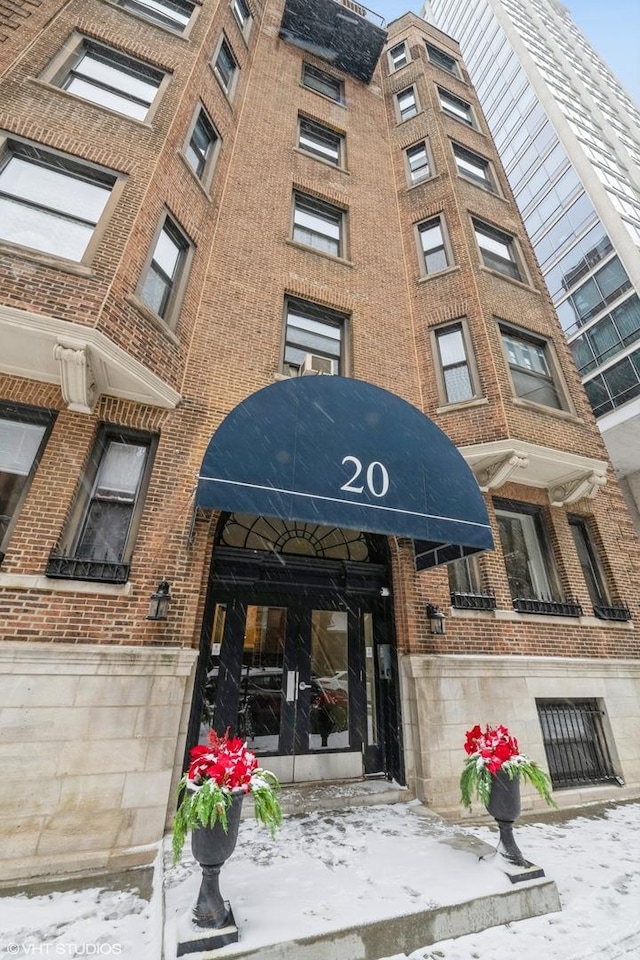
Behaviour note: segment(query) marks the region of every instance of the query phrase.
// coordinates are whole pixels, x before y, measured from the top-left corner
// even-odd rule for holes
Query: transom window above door
[[[300,521],[294,521],[251,515],[231,513],[228,517],[220,533],[219,545],[315,558],[356,561],[366,561],[371,559],[368,539],[362,532]]]

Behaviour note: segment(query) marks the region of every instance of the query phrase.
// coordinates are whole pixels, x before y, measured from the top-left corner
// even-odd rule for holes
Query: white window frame
[[[443,215],[439,214],[415,225],[420,261],[421,272],[423,276],[432,276],[448,269],[452,265],[451,254]],[[429,268],[427,257],[437,254],[440,250],[444,253],[445,265],[434,270]],[[435,230],[439,231],[436,235],[440,242],[425,249],[425,236]]]
[[[497,187],[490,160],[470,150],[466,146],[453,142],[452,146],[457,172],[460,177],[489,192],[497,193]]]
[[[187,35],[191,30],[195,16],[198,10],[198,5],[192,0],[114,0],[118,5],[128,12],[133,14],[160,28],[182,35]],[[177,14],[173,16],[169,13],[162,13],[162,7],[166,11],[180,6],[184,11],[188,11],[188,17]]]
[[[237,57],[229,40],[223,32],[220,38],[212,62],[212,69],[223,91],[230,101],[232,99],[238,80],[240,68]],[[226,70],[222,70],[219,63],[220,58],[223,54],[223,50],[227,51],[224,55],[229,57],[233,64],[233,68],[227,78]]]
[[[245,41],[248,41],[252,26],[253,18],[251,10],[246,0],[231,0],[231,7],[238,27]]]
[[[210,185],[221,145],[221,137],[207,110],[202,103],[199,103],[191,122],[183,148],[183,155],[189,167],[206,190]],[[203,126],[209,126],[212,137],[209,148],[203,158],[204,162],[200,171],[198,163],[195,167],[190,157],[190,150],[198,156],[198,150],[192,144],[196,129],[202,118],[204,121]]]
[[[112,579],[113,574],[105,573],[104,568],[110,565],[125,565],[124,580],[128,579],[128,569],[134,549],[151,473],[157,442],[156,435],[136,430],[103,423],[99,427],[94,445],[74,503],[71,515],[61,540],[60,548],[51,555],[50,564],[58,557],[87,564],[86,578],[93,580]],[[117,559],[77,556],[93,503],[102,498],[97,486],[103,464],[112,443],[131,445],[146,449],[144,460],[134,495],[123,494],[121,499],[116,492],[110,499],[107,494],[106,501],[122,502],[130,508],[129,523],[125,539]],[[47,575],[55,577],[57,572],[47,569]]]
[[[390,72],[395,72],[408,64],[410,61],[409,49],[406,41],[402,40],[389,49],[388,56]],[[398,56],[394,58],[394,51],[398,50],[401,50]],[[401,60],[403,62],[397,62]]]
[[[310,117],[300,114],[298,120],[298,149],[306,154],[338,168],[344,168],[344,155],[345,139],[343,134],[330,128]],[[329,149],[325,144],[333,144],[334,150]]]
[[[303,61],[302,68],[302,77],[301,82],[302,86],[327,99],[342,106],[345,106],[345,97],[344,82],[340,79],[308,62]],[[332,95],[321,88],[324,83],[327,89],[335,89],[337,95]],[[316,80],[319,86],[315,86],[313,82],[314,73],[316,76]],[[311,77],[312,82],[308,83]]]
[[[459,65],[455,57],[448,52],[443,50],[435,45],[425,41],[426,52],[430,63],[434,66],[461,80],[461,75]],[[437,59],[437,55],[440,55],[443,59],[451,61],[451,67],[445,65]],[[431,55],[432,51],[436,54],[436,59]]]
[[[406,169],[409,186],[414,186],[427,180],[434,175],[431,154],[427,138],[413,144],[404,151],[405,155]],[[419,176],[414,176],[415,172],[412,167],[410,154],[418,152],[422,147],[425,157],[425,164],[416,169],[420,170],[424,169],[426,171]]]
[[[556,410],[573,412],[565,382],[551,341],[542,337],[498,321],[502,349],[512,386],[513,394],[520,402],[534,405],[550,411]],[[521,370],[524,376],[552,388],[558,404],[549,404],[523,395],[517,388],[513,373]],[[534,368],[533,364],[518,364],[512,361],[509,355],[507,340],[530,347],[537,351],[537,356],[543,355],[546,374]]]
[[[525,284],[528,284],[528,276],[514,236],[472,216],[473,229],[481,260],[485,268],[511,280]]]
[[[75,32],[65,43],[62,49],[41,75],[42,81],[50,83],[66,93],[98,108],[112,112],[135,122],[150,123],[158,107],[160,99],[172,77],[165,70],[108,45]],[[103,63],[107,69],[107,75],[101,77],[81,68],[86,58]],[[134,91],[126,89],[126,76],[132,77],[134,89],[137,81],[156,89],[150,98],[142,90]],[[107,95],[106,102],[91,97],[92,88]],[[70,88],[75,80],[84,85],[84,93]],[[115,72],[111,83],[108,76],[109,69]],[[124,79],[120,86],[116,74]],[[126,110],[129,103],[133,109]],[[111,96],[113,103],[108,102]]]
[[[348,341],[348,329],[349,317],[331,308],[294,297],[285,297],[283,324],[283,363],[282,370],[285,376],[297,376],[304,357],[307,353],[335,360],[338,374],[344,375],[347,368],[346,348]],[[323,349],[322,340],[335,341],[337,349]],[[289,316],[298,317],[302,322],[296,325],[289,322]],[[307,343],[300,342],[298,337],[307,338]],[[314,340],[315,336],[322,338],[319,342]],[[302,334],[294,332],[303,330]]]
[[[293,241],[311,249],[329,256],[343,259],[345,246],[345,211],[327,202],[298,191],[293,192],[293,214],[292,237]],[[336,248],[326,250],[325,245]]]
[[[437,381],[441,405],[446,406],[470,402],[481,396],[478,388],[479,378],[469,333],[468,325],[464,317],[432,329],[431,333],[433,354],[436,364]],[[470,396],[460,399],[451,399],[447,385],[446,372],[457,367],[465,367],[468,376],[470,389]],[[454,333],[459,333],[464,359],[460,361],[445,364],[442,354],[441,345],[441,338]]]
[[[536,596],[528,599],[549,600],[557,598],[557,592],[554,588],[542,548],[540,524],[538,512],[533,513],[525,510],[511,509],[507,506],[500,505],[495,508],[496,517],[503,517],[520,522],[526,553],[526,563],[531,579],[531,583]],[[505,564],[508,565],[508,558],[505,553]]]
[[[175,328],[186,286],[193,250],[193,245],[181,227],[170,213],[166,211],[155,234],[146,263],[141,275],[137,296],[149,311],[161,318],[168,327]],[[156,258],[160,243],[164,236],[179,250],[171,276],[166,272],[161,264]],[[150,299],[145,298],[145,287],[152,274],[156,274],[165,285],[166,295],[160,305],[159,311]]]
[[[7,489],[2,481],[2,477],[22,477],[22,481],[15,481],[15,488],[11,490],[3,509],[10,511],[0,516],[0,563],[4,557],[9,542],[30,487],[41,460],[57,415],[55,411],[20,404],[0,403],[0,483],[5,493]],[[16,432],[20,433],[24,427],[24,437],[16,439]]]
[[[439,102],[442,112],[453,119],[474,129],[478,129],[478,127],[472,105],[466,101],[445,89],[438,87]],[[463,109],[458,109],[457,104],[461,105]]]
[[[395,99],[398,123],[401,123],[414,117],[420,112],[420,108],[415,85],[410,85],[396,94]],[[412,97],[413,103],[408,106],[402,107],[401,99],[407,97]],[[408,113],[409,109],[413,111]]]
[[[6,244],[20,251],[33,251],[44,257],[85,264],[90,263],[102,238],[106,226],[124,186],[124,180],[115,173],[83,160],[9,135],[0,136],[0,209],[3,199],[10,205],[33,211],[33,230],[42,225],[43,242],[41,246],[19,242],[14,236],[0,235],[0,244]],[[61,201],[62,187],[68,190],[70,186],[59,180],[60,176],[104,190],[108,196],[94,195],[95,207],[93,214],[89,212],[89,203],[81,204],[82,210],[65,209]],[[9,167],[14,160],[43,170],[41,188],[29,170],[29,184],[33,197],[25,196],[27,184],[23,177],[22,193],[8,187],[6,181],[10,179]],[[77,252],[61,253],[61,242],[71,233],[55,234],[50,231],[54,225],[60,227],[63,222],[75,226],[81,231],[86,228],[90,233],[81,251],[81,234],[78,234]],[[47,199],[46,179],[52,180],[48,188],[53,191],[51,199]],[[3,217],[0,213],[0,230],[2,230]],[[73,201],[78,208],[78,198],[74,196]],[[105,200],[99,212],[99,200]]]

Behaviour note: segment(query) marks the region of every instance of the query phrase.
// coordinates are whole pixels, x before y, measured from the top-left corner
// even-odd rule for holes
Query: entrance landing
[[[514,886],[496,858],[479,859],[493,850],[466,831],[430,813],[418,802],[354,806],[353,796],[347,808],[306,812],[286,817],[275,841],[254,821],[243,820],[235,853],[222,869],[220,886],[224,897],[230,901],[240,935],[239,942],[212,953],[192,956],[241,958],[251,960],[403,960],[414,951],[437,942],[525,918],[560,910],[557,888],[551,879],[529,880]],[[190,926],[190,912],[200,884],[199,869],[186,850],[178,867],[167,866],[165,877],[165,957],[175,958],[178,942],[184,942]],[[314,789],[329,792],[356,788],[348,783],[287,788],[286,793],[308,793]],[[383,781],[364,784],[367,789],[390,786]]]
[[[334,811],[385,804],[406,803],[413,799],[413,795],[407,788],[381,778],[377,779],[329,782],[323,781],[300,784],[282,785],[280,799],[284,815],[308,814],[318,811]],[[253,818],[253,806],[249,795],[243,805],[242,820]]]

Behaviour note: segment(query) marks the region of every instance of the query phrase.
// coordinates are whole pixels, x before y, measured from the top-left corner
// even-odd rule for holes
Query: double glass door
[[[237,597],[216,604],[202,715],[201,735],[205,735],[209,725],[220,731],[227,727],[247,740],[250,747],[283,782],[358,777],[375,761],[378,740],[374,612],[359,604],[347,607],[336,600],[286,598],[264,602],[244,602]]]

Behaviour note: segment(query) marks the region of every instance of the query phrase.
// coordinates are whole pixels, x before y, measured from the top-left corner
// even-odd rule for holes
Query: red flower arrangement
[[[191,758],[187,774],[187,780],[199,786],[207,779],[212,779],[221,787],[225,786],[232,790],[241,789],[247,794],[250,790],[251,775],[259,768],[257,758],[247,747],[241,738],[230,738],[228,729],[223,737],[218,736],[212,729],[208,735],[208,744],[194,746],[189,753]]]
[[[228,729],[222,737],[211,730],[208,735],[208,744],[194,746],[190,752],[190,763],[187,771],[178,784],[178,793],[183,795],[173,822],[173,845],[174,863],[179,859],[188,830],[201,826],[212,827],[219,821],[226,833],[227,827],[227,812],[233,801],[234,795],[252,793],[256,819],[268,827],[273,836],[282,819],[282,812],[277,796],[280,785],[274,774],[259,767],[257,759],[241,738],[231,737]]]
[[[492,779],[502,769],[510,779],[521,778],[531,783],[547,803],[556,806],[551,795],[551,784],[548,776],[536,763],[520,752],[517,740],[504,725],[493,727],[487,725],[484,731],[476,724],[472,729],[466,732],[465,750],[467,754],[460,781],[461,803],[470,810],[473,793],[486,806],[491,795]]]

